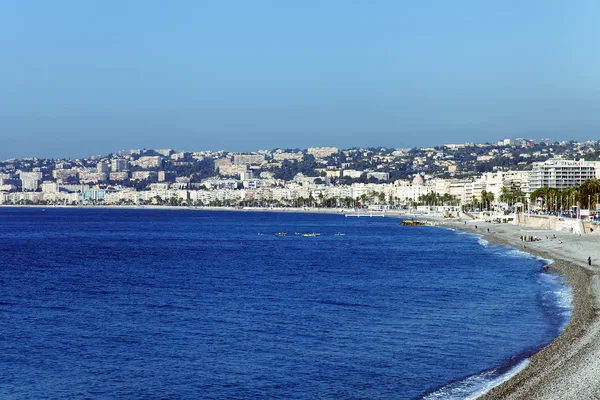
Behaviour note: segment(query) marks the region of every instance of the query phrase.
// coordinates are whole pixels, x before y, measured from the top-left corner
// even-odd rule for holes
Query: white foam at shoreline
[[[422,400],[473,400],[478,398],[497,386],[513,377],[525,368],[530,363],[529,359],[524,359],[504,374],[497,375],[497,369],[488,370],[481,373],[470,376],[461,381],[449,384],[432,393],[425,396]]]
[[[551,295],[559,311],[559,315],[563,318],[560,328],[561,333],[569,323],[571,319],[573,307],[572,303],[573,299],[573,294],[572,289],[569,285],[565,283],[561,275],[557,274],[541,274],[540,279],[543,284],[552,286],[547,293]]]
[[[530,361],[527,357],[505,373],[498,375],[498,368],[491,369],[468,377],[462,380],[448,384],[435,391],[423,397],[423,400],[474,400],[482,396],[497,386],[511,379],[529,365]],[[560,329],[561,333],[571,321],[573,296],[572,289],[563,279],[563,275],[556,274],[540,273],[542,284],[556,286],[548,291],[552,298],[563,320]],[[500,246],[503,250],[501,254],[509,257],[520,258],[533,258],[542,262],[546,266],[553,264],[555,260],[545,258],[511,247]],[[489,243],[483,236],[475,233],[458,230],[453,230],[457,234],[472,235],[476,237],[479,244],[487,248]]]

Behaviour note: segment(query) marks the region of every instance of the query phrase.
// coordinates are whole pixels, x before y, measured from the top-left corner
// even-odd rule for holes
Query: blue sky
[[[600,2],[591,0],[571,1],[353,1],[349,0],[305,1],[150,1],[76,0],[36,1],[0,2],[0,159],[12,157],[74,157],[105,153],[127,148],[222,149],[244,151],[279,147],[340,146],[375,146],[408,147],[470,141],[495,141],[505,137],[549,137],[556,140],[600,138]]]

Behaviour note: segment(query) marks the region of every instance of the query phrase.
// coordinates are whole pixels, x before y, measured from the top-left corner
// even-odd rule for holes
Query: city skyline
[[[196,148],[169,146],[159,146],[149,147],[134,145],[129,147],[111,148],[106,151],[94,150],[89,151],[85,154],[80,154],[49,156],[39,156],[27,153],[22,156],[14,156],[0,148],[0,155],[4,153],[8,154],[8,157],[0,157],[0,162],[15,159],[53,159],[57,160],[80,159],[92,157],[102,157],[111,154],[116,155],[121,151],[136,150],[149,151],[165,149],[171,150],[175,152],[221,152],[235,154],[250,154],[264,151],[271,152],[277,150],[297,150],[304,152],[310,148],[322,148],[333,147],[341,150],[358,149],[419,149],[441,147],[454,144],[493,145],[504,140],[521,140],[535,142],[557,143],[574,142],[582,143],[591,141],[595,143],[598,139],[590,138],[586,138],[579,140],[575,139],[570,136],[564,139],[557,139],[546,137],[542,137],[536,138],[532,137],[506,138],[500,136],[487,141],[451,141],[432,143],[428,145],[402,146],[370,145],[363,145],[351,144],[347,146],[325,145],[290,146],[267,146],[251,148],[252,144],[246,148],[240,149],[235,146],[216,148],[210,148],[206,147]],[[100,146],[101,149],[107,146]]]

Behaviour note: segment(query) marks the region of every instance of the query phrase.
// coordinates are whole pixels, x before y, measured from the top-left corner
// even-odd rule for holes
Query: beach
[[[579,235],[571,233],[529,228],[510,224],[497,224],[480,221],[451,220],[435,219],[442,225],[481,234],[489,242],[512,247],[554,261],[549,268],[562,274],[568,281],[572,289],[573,297],[573,309],[571,321],[562,333],[548,345],[532,356],[529,365],[511,379],[494,388],[480,398],[488,400],[499,399],[600,399],[600,327],[600,283],[598,273],[600,269],[600,236],[595,234]],[[522,241],[521,236],[536,236],[538,241]],[[592,260],[592,265],[588,267],[588,255]]]

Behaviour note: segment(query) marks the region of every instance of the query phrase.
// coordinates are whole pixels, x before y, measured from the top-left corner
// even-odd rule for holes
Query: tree
[[[489,211],[492,201],[493,203],[494,198],[494,194],[491,192],[487,192],[486,190],[482,190],[481,195],[482,208],[484,208],[484,207]]]
[[[540,199],[542,200],[542,205],[546,208],[548,205],[550,196],[551,196],[553,192],[550,187],[542,187],[533,191],[530,195],[530,200],[533,201]]]
[[[588,209],[596,205],[598,200],[598,196],[600,193],[600,180],[595,178],[584,181],[580,187],[580,200],[583,206]]]

